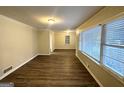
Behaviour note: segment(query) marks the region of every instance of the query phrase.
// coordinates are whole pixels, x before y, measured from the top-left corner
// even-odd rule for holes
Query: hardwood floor
[[[18,87],[93,87],[98,86],[98,85],[92,77],[88,72],[84,66],[83,66],[75,55],[75,51],[73,50],[54,50],[56,51],[49,56],[38,56],[20,68],[2,80],[0,81],[3,82],[14,82],[15,86]]]

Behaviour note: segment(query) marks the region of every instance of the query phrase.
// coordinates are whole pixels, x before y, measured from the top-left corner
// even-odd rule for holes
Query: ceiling
[[[17,20],[34,27],[40,29],[47,29],[49,28],[55,31],[60,31],[69,29],[73,29],[80,25],[82,23],[86,20],[93,15],[103,7],[99,6],[0,6],[0,14],[4,15]],[[55,24],[52,25],[48,24],[48,19],[51,18],[55,20]]]

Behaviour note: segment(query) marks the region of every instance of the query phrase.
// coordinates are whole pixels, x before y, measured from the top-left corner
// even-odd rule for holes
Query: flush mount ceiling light
[[[54,24],[55,22],[55,20],[53,19],[48,19],[49,24]]]
[[[63,23],[63,20],[57,17],[46,16],[40,17],[42,16],[37,17],[39,16],[34,17],[41,23],[46,24],[50,24],[50,25],[54,24],[58,24]]]

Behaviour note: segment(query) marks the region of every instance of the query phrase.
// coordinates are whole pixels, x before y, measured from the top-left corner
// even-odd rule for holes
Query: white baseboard
[[[50,55],[50,53],[48,54],[44,54],[38,53],[38,55]]]
[[[74,49],[77,50],[74,48],[57,48],[53,50],[59,49],[63,49],[68,50]]]
[[[37,54],[35,55],[23,63],[16,67],[11,70],[0,77],[0,81],[1,80],[13,72],[19,68],[33,59],[39,55]]]
[[[54,49],[50,52],[54,52],[55,49]]]
[[[85,67],[95,80],[99,85],[100,87],[104,87],[103,86],[101,83],[91,71],[84,63],[76,53],[77,58],[80,60],[80,61]]]

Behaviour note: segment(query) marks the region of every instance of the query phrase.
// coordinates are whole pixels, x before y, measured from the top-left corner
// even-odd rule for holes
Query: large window
[[[121,18],[106,24],[102,26],[97,26],[86,31],[81,32],[80,35],[80,45],[79,49],[84,53],[85,53],[91,57],[97,60],[101,64],[115,72],[122,76],[124,76],[124,18]]]
[[[101,26],[96,26],[98,27],[95,27],[84,32],[81,32],[80,37],[80,49],[83,53],[84,52],[90,56],[98,61],[100,61],[100,48],[101,34]]]
[[[111,69],[116,72],[123,76],[124,76],[124,18],[117,20],[107,24],[104,26],[105,32],[105,38],[104,36],[105,40],[103,46],[103,64]]]

